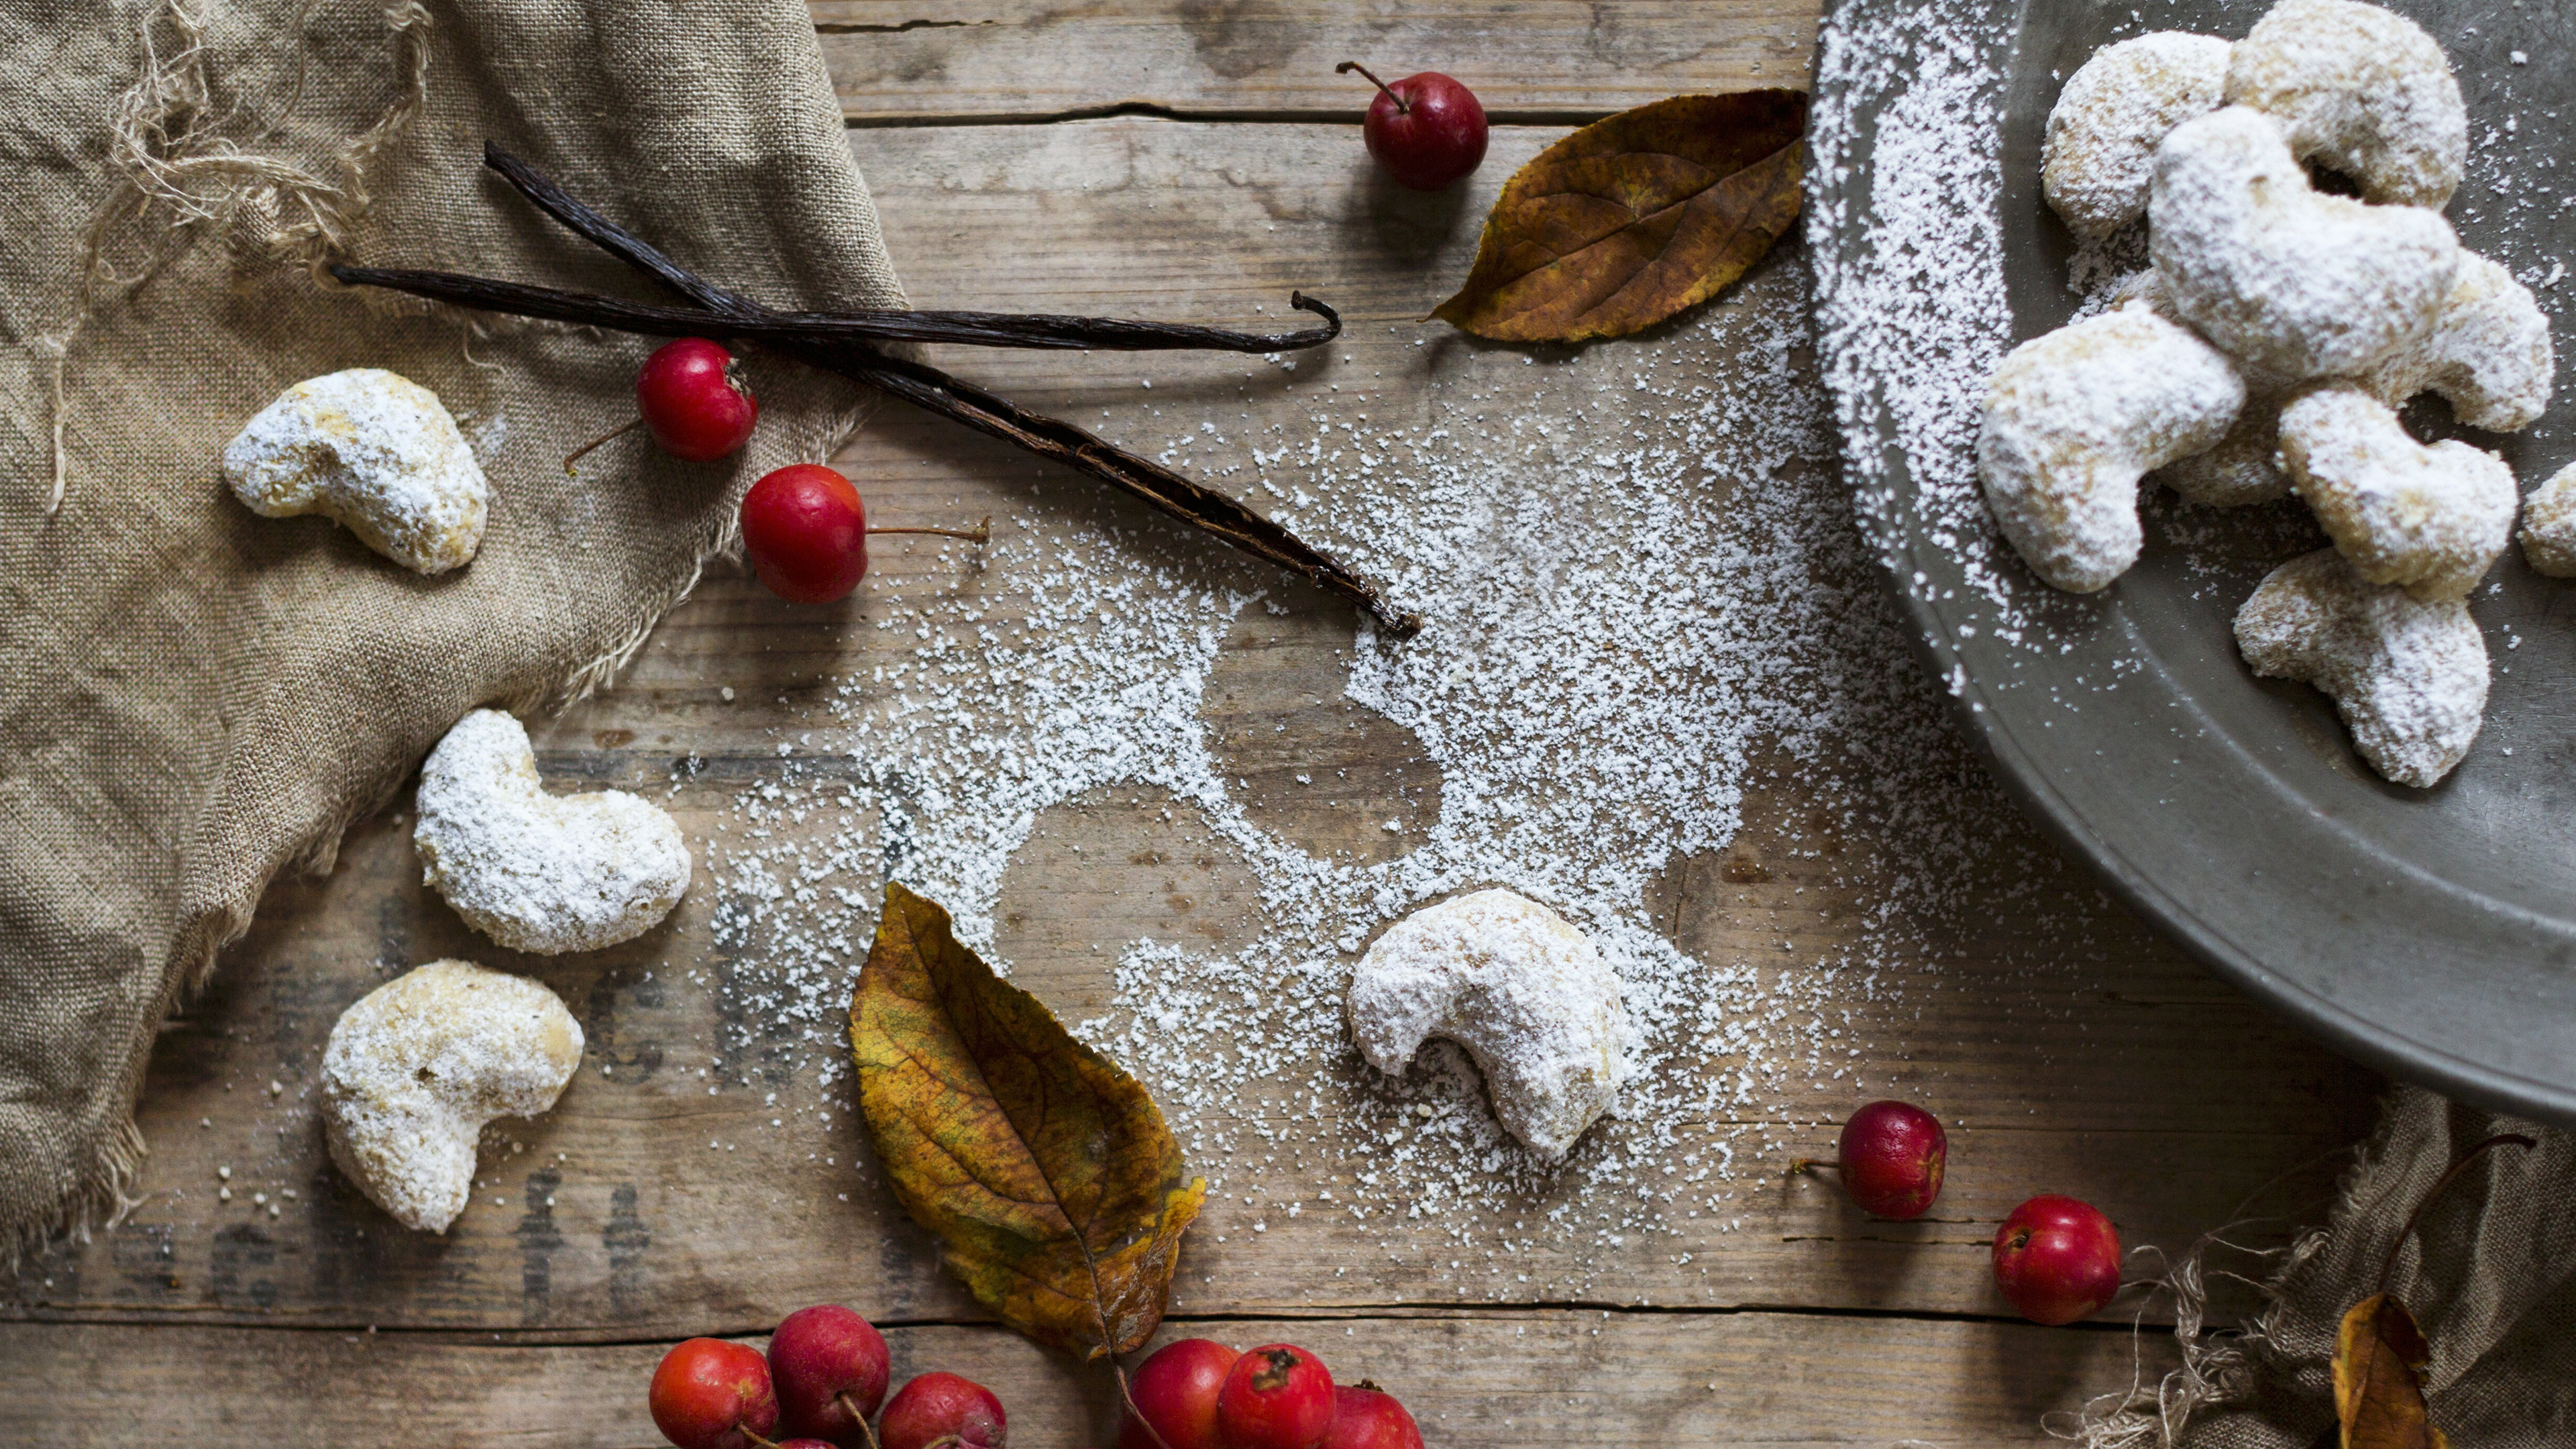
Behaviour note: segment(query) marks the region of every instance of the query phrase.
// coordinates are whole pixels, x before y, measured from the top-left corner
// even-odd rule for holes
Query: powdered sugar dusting
[[[1217,1196],[1209,1231],[1222,1241],[1230,1201],[1258,1232],[1276,1192],[1331,1191],[1281,1208],[1369,1225],[1391,1252],[1481,1265],[1461,1295],[1526,1293],[1502,1266],[1539,1217],[1577,1259],[1639,1233],[1723,1230],[1754,1157],[1780,1149],[1789,1100],[1866,1101],[1889,1071],[1851,1022],[1853,1006],[1914,991],[1954,923],[1958,882],[2028,839],[1972,770],[1883,599],[1834,470],[1799,249],[1790,246],[1727,298],[1653,340],[1537,357],[1421,351],[1416,368],[1336,392],[1317,387],[1305,418],[1248,431],[1241,414],[1167,415],[1163,460],[1255,495],[1282,520],[1385,581],[1428,621],[1420,638],[1396,643],[1358,626],[1347,649],[1346,695],[1409,730],[1442,777],[1435,812],[1394,860],[1317,857],[1266,825],[1214,752],[1199,711],[1232,626],[1285,603],[1280,580],[1174,532],[1081,525],[1042,511],[999,519],[980,594],[1014,598],[1007,617],[943,589],[871,596],[871,622],[906,651],[837,684],[774,779],[748,790],[709,849],[731,990],[752,1014],[806,1023],[805,1061],[826,1081],[840,1074],[835,1020],[874,921],[866,884],[879,866],[953,909],[962,938],[989,947],[1014,859],[1053,811],[1091,795],[1207,831],[1255,882],[1263,920],[1246,945],[1139,937],[1116,947],[1111,1011],[1076,1028],[1144,1079]],[[1401,1078],[1362,1065],[1341,1008],[1358,955],[1380,928],[1430,900],[1496,885],[1543,903],[1582,930],[1623,983],[1635,1066],[1618,1109],[1554,1164],[1503,1132],[1464,1053],[1436,1040]],[[1883,888],[1830,950],[1699,959],[1674,945],[1646,908],[1659,876],[1734,839],[1755,760],[1855,849],[1836,863]],[[832,777],[801,775],[796,760],[829,755]]]
[[[1862,517],[1891,569],[1901,555],[1908,495],[1925,542],[1961,560],[1966,586],[2006,611],[2007,629],[2021,625],[1998,575],[1998,542],[1980,494],[1972,462],[1983,388],[2011,344],[1997,209],[2001,190],[2000,93],[2004,79],[1987,54],[1987,39],[2009,22],[1997,6],[1956,11],[1892,5],[1852,7],[1822,37],[1810,143],[1816,172],[1837,184],[1811,188],[1807,230],[1816,264],[1822,353],[1844,437],[1857,441],[1844,458]],[[1884,408],[1893,447],[1856,446],[1876,434],[1874,408]],[[1875,244],[1846,258],[1837,247],[1865,226]],[[1855,195],[1844,185],[1865,153],[1870,189]],[[1921,574],[1898,576],[1918,594],[1929,585]]]

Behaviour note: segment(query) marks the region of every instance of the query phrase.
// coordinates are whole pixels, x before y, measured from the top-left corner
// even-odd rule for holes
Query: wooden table
[[[760,939],[716,934],[728,893],[710,871],[664,929],[590,957],[519,959],[473,936],[420,886],[405,803],[353,831],[327,880],[285,880],[153,1057],[140,1124],[153,1149],[139,1204],[113,1229],[29,1259],[0,1305],[0,1441],[47,1444],[614,1446],[655,1443],[642,1387],[667,1344],[697,1334],[752,1336],[805,1302],[849,1301],[886,1328],[902,1376],[946,1366],[996,1387],[1022,1449],[1104,1443],[1115,1433],[1102,1381],[988,1323],[885,1194],[857,1132],[848,1073],[820,1082],[812,1029],[757,1009]],[[1365,1236],[1323,1213],[1245,1231],[1256,1210],[1221,1188],[1189,1242],[1166,1334],[1298,1340],[1401,1393],[1435,1445],[1978,1444],[2040,1439],[2039,1421],[2127,1378],[2133,1298],[2096,1323],[2052,1331],[2014,1320],[1989,1286],[1986,1247],[1997,1220],[2031,1191],[2071,1191],[2105,1207],[2130,1242],[2177,1250],[2232,1219],[2259,1245],[2314,1212],[2378,1085],[2213,981],[2032,836],[2006,842],[2025,866],[1980,882],[1913,988],[1846,1017],[1878,1077],[1954,1123],[1951,1178],[1931,1219],[1870,1222],[1817,1182],[1775,1172],[1794,1151],[1828,1151],[1850,1087],[1790,1080],[1752,1123],[1772,1154],[1737,1170],[1740,1228],[1691,1221],[1607,1254],[1590,1241],[1534,1245],[1523,1277],[1469,1293],[1433,1243]],[[1497,0],[1282,5],[1256,0],[994,0],[941,15],[870,0],[814,0],[815,17],[899,266],[916,303],[1238,320],[1301,285],[1343,305],[1354,327],[1296,388],[1242,389],[1242,360],[1156,362],[1162,392],[1137,388],[1134,369],[1032,353],[945,359],[1022,400],[1155,452],[1173,399],[1235,397],[1252,423],[1307,418],[1328,378],[1402,378],[1419,314],[1465,271],[1478,217],[1511,170],[1570,125],[1670,93],[1808,81],[1813,0],[1670,0],[1597,6]],[[558,989],[587,1026],[590,1058],[557,1112],[489,1135],[475,1204],[443,1240],[402,1232],[336,1179],[313,1114],[314,1066],[336,1012],[394,968],[451,954],[530,972]],[[541,760],[558,788],[622,785],[665,796],[703,853],[844,679],[893,651],[865,612],[789,608],[722,566],[661,628],[614,691],[541,726]],[[1254,611],[1222,651],[1203,717],[1255,811],[1316,852],[1393,853],[1437,802],[1438,772],[1408,732],[1342,696],[1348,613],[1299,597],[1285,616]],[[1205,828],[1102,792],[1048,811],[1003,884],[995,952],[1069,1020],[1102,1011],[1117,945],[1151,937],[1238,944],[1263,930],[1252,885]],[[1737,840],[1668,869],[1644,903],[1677,946],[1709,962],[1855,940],[1881,885],[1845,863],[1836,824],[1786,783],[1751,795]],[[925,417],[882,411],[840,459],[885,517],[1053,517],[1159,529],[1144,513]],[[1497,122],[1491,157],[1463,198],[1416,199],[1370,176],[1353,122],[1365,97],[1332,63],[1445,68],[1477,89]],[[871,590],[978,588],[949,555],[882,549]],[[1517,354],[1472,348],[1450,362],[1509,398]],[[1777,301],[1804,276],[1792,245],[1744,285]],[[1348,782],[1328,808],[1289,779],[1328,766]],[[1994,788],[1965,765],[1954,784],[1964,811]],[[1571,365],[1618,366],[1617,343]]]

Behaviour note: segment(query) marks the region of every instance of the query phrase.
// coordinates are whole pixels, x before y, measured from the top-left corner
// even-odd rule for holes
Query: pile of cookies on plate
[[[2555,369],[2547,318],[2507,268],[2462,248],[2442,212],[2463,177],[2469,118],[2442,48],[2413,21],[2357,0],[2282,0],[2239,41],[2164,31],[2105,46],[2067,81],[2047,124],[2043,183],[2048,202],[2081,242],[2111,245],[2143,221],[2151,265],[2119,283],[2104,309],[2011,351],[1991,379],[1977,451],[1978,474],[2001,533],[2048,584],[2079,593],[2108,587],[2140,554],[2139,481],[2149,476],[2194,503],[2222,508],[2299,497],[2333,544],[2276,568],[2235,617],[2238,649],[2257,674],[2305,680],[2334,697],[2362,757],[2390,781],[2429,787],[2463,759],[2481,724],[2489,660],[2466,601],[2516,534],[2535,570],[2576,577],[2576,466],[2525,500],[2506,462],[2461,440],[2421,444],[2401,424],[2398,409],[2422,392],[2443,396],[2461,423],[2495,432],[2526,429],[2546,410]]]

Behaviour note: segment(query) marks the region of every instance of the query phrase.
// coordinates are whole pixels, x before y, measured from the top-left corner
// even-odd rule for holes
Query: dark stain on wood
[[[601,1238],[609,1260],[609,1292],[612,1312],[623,1319],[638,1316],[648,1308],[642,1261],[652,1239],[638,1212],[638,1190],[632,1182],[619,1184],[612,1192],[610,1216]]]
[[[526,1209],[513,1233],[520,1246],[522,1257],[522,1323],[533,1325],[545,1320],[551,1297],[551,1256],[566,1245],[557,1227],[553,1216],[553,1196],[563,1180],[559,1171],[550,1166],[529,1174],[524,1183]]]

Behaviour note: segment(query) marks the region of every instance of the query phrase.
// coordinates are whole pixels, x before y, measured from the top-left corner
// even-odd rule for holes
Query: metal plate
[[[2463,765],[2430,791],[2388,785],[2354,755],[2328,698],[2304,686],[2252,678],[2232,647],[2231,615],[2271,566],[2323,542],[2296,502],[2224,513],[2151,500],[2145,558],[2106,593],[2084,600],[2049,591],[2002,549],[1981,570],[1922,480],[1957,461],[1926,458],[1925,427],[1890,401],[1920,357],[1833,340],[1852,307],[1885,303],[1855,280],[1918,241],[1898,167],[1921,164],[1920,147],[1881,145],[1909,88],[1979,76],[2001,143],[1989,137],[2001,296],[2015,342],[2063,325],[2079,299],[2066,286],[2070,240],[2040,198],[2041,129],[2062,80],[2102,43],[2156,28],[2241,37],[2264,6],[2208,3],[2150,7],[2040,0],[1990,5],[1963,39],[1960,4],[1851,0],[1832,6],[1819,71],[1819,165],[1810,189],[1825,337],[1862,511],[1931,654],[1999,770],[2031,810],[2098,867],[2115,889],[2218,971],[2344,1050],[2386,1070],[2483,1104],[2576,1123],[2576,583],[2538,577],[2511,551],[2472,602],[2496,668],[2483,732]],[[2562,254],[2576,268],[2576,68],[2563,64],[2563,18],[2553,4],[2399,2],[2449,51],[2472,117],[2472,173],[2448,212],[2464,243],[2525,277],[2556,320],[2576,283],[2548,280]],[[2556,406],[2538,427],[2510,438],[2457,429],[2438,400],[2408,410],[2419,436],[2461,435],[2511,461],[2527,492],[2576,454],[2576,403],[2562,371]],[[1962,433],[1954,416],[1938,447],[1965,448],[1974,413]],[[2576,337],[2557,327],[2562,362]]]

